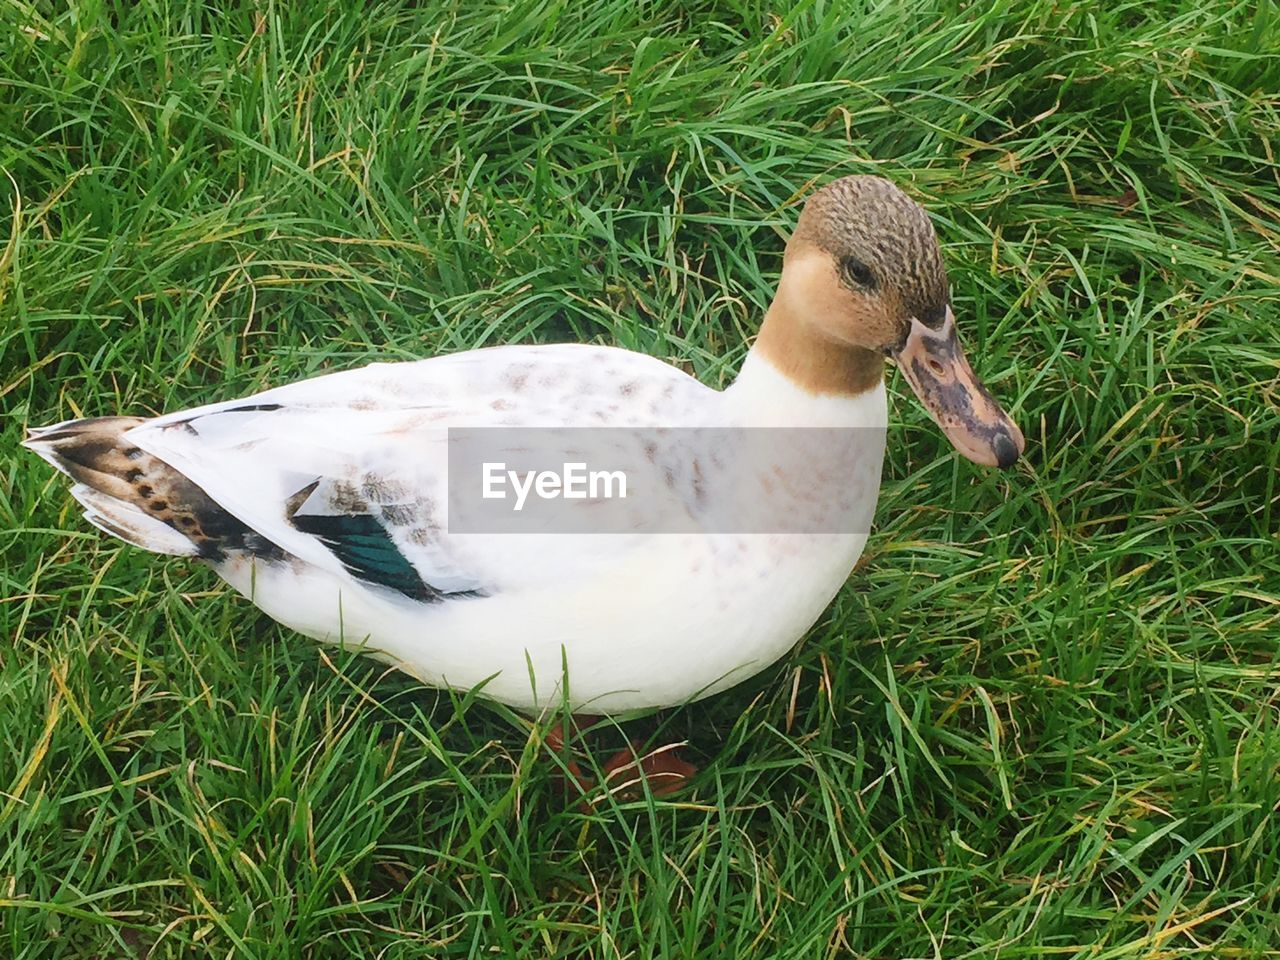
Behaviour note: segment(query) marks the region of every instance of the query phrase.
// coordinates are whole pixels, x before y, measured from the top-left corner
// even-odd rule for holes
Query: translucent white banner
[[[805,428],[457,428],[448,430],[448,532],[453,533],[867,533],[878,488],[885,441],[884,429]]]

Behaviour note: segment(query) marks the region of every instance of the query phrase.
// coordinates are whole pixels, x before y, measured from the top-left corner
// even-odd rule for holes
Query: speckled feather
[[[567,662],[572,703],[609,712],[687,701],[753,673],[785,651],[820,612],[861,550],[866,535],[684,535],[663,533],[510,535],[448,533],[444,515],[447,426],[572,426],[885,425],[884,390],[858,398],[813,398],[763,363],[748,363],[734,388],[719,393],[654,358],[612,348],[558,345],[496,348],[400,364],[378,364],[148,421],[115,423],[116,447],[100,456],[118,467],[120,451],[134,450],[172,475],[165,489],[196,488],[202,516],[221,515],[255,539],[231,538],[216,549],[164,550],[164,536],[152,530],[163,552],[187,552],[208,558],[221,575],[279,621],[320,640],[359,644],[433,684],[466,687],[485,682],[485,695],[530,709],[556,700]],[[813,503],[853,499],[863,527],[871,521],[883,451],[883,433],[867,432],[861,477],[831,478],[839,491],[812,482],[772,485],[779,509],[795,510],[794,489]],[[708,450],[678,480],[691,505],[723,488],[730,465]],[[393,590],[368,576],[392,556],[379,552],[379,530],[420,579],[421,590],[404,586],[403,569],[394,570]],[[642,663],[669,663],[679,655],[686,668],[649,677]],[[340,517],[360,528],[341,546],[331,536]],[[136,532],[125,539],[148,545]]]
[[[874,265],[875,278],[895,300],[901,317],[914,316],[933,328],[941,325],[949,297],[949,283],[934,229],[926,212],[888,180],[873,176],[849,176],[834,181],[808,197],[792,246],[811,243],[837,256],[851,254],[866,264]]]

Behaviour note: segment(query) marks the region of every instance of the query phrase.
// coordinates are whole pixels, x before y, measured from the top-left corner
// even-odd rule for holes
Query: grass
[[[667,4],[627,0],[362,5],[12,2],[0,9],[0,184],[6,198],[0,293],[0,955],[16,958],[538,957],[1257,958],[1280,956],[1280,556],[1277,545],[1280,450],[1280,20],[1269,3],[841,2]],[[80,415],[167,410],[235,396],[322,370],[498,343],[576,339],[618,344],[673,360],[713,385],[729,381],[769,297],[796,197],[837,174],[875,170],[902,182],[934,215],[950,265],[956,309],[976,367],[1026,428],[1031,456],[1016,473],[987,473],[957,459],[895,376],[886,483],[869,552],[828,614],[788,659],[744,686],[635,728],[688,741],[705,771],[676,801],[604,802],[589,816],[563,801],[527,722],[483,703],[426,689],[361,657],[319,648],[266,620],[201,566],[148,556],[88,529],[50,469],[16,448],[25,426]]]

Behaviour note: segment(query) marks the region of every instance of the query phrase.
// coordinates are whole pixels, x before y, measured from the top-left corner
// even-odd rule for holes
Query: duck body
[[[435,686],[469,689],[516,707],[537,711],[567,700],[572,709],[610,714],[689,702],[746,678],[784,655],[821,614],[862,552],[878,492],[887,410],[883,387],[854,397],[814,397],[754,357],[732,386],[720,393],[655,358],[615,348],[568,344],[487,349],[331,374],[244,398],[119,427],[119,419],[58,424],[33,438],[63,468],[100,423],[133,471],[129,514],[111,530],[144,547],[205,557],[222,577],[279,622],[316,639],[359,647]],[[715,449],[680,451],[707,461],[703,500],[749,488],[761,511],[785,518],[797,502],[840,504],[840,531],[820,532],[821,519],[801,532],[746,532],[666,527],[653,517],[632,533],[470,533],[449,531],[447,485],[450,430],[500,427],[519,439],[532,430],[656,428],[690,445],[723,444],[732,431],[819,426],[850,444],[844,455],[857,471],[826,480],[840,489],[815,487],[806,464],[752,464],[756,473],[797,471],[797,484],[767,483],[768,477],[744,476]],[[158,497],[168,511],[212,511],[164,484],[171,468],[256,535],[245,540],[188,538],[148,508]],[[374,559],[398,555],[412,568],[400,579],[354,560],[342,547],[342,524],[349,517],[349,540],[383,534]],[[74,489],[91,516],[126,512],[82,483]],[[569,509],[592,510],[588,499]]]
[[[779,291],[736,381],[719,392],[658,359],[616,348],[575,344],[497,347],[329,374],[244,398],[149,419],[110,417],[72,421],[33,431],[25,444],[76,481],[71,490],[91,524],[154,552],[198,557],[274,619],[318,640],[360,648],[436,686],[465,690],[533,712],[567,703],[574,712],[616,714],[690,702],[745,679],[782,657],[822,614],[863,551],[877,500],[888,420],[882,361],[889,354],[961,452],[980,463],[1005,466],[1022,451],[1022,436],[973,374],[958,345],[936,238],[923,211],[885,180],[857,176],[834,182],[813,196],[788,247]],[[610,467],[639,482],[649,499],[605,515],[598,495],[563,502],[554,522],[509,529],[464,524],[458,498],[461,437],[482,436],[492,462],[520,461],[536,434],[569,459],[602,430]]]

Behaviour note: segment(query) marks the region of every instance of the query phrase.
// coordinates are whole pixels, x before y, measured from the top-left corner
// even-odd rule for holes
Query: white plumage
[[[574,711],[611,714],[688,702],[744,679],[780,658],[819,617],[863,551],[878,494],[887,416],[882,357],[896,356],[909,382],[961,451],[980,463],[1007,465],[1022,451],[1023,437],[973,374],[959,347],[936,239],[921,209],[884,180],[854,177],[834,182],[812,198],[790,243],[778,295],[735,383],[714,391],[661,360],[618,349],[587,345],[507,346],[331,374],[244,398],[146,420],[116,417],[70,422],[33,432],[26,444],[77,481],[72,491],[95,526],[156,552],[199,556],[274,619],[322,641],[359,646],[434,685],[466,689],[532,711],[567,701]],[[619,430],[610,456],[654,493],[657,508],[626,513],[612,532],[474,533],[450,524],[450,457],[458,455],[457,431],[505,428],[494,459],[519,458],[530,429],[562,434],[567,454],[584,427]],[[763,456],[715,431],[771,431],[784,439]],[[595,530],[599,499],[564,504],[573,530]],[[744,511],[762,524],[725,525]]]
[[[329,375],[231,402],[164,417],[131,429],[124,438],[180,471],[228,511],[290,555],[282,561],[235,553],[214,565],[221,575],[275,619],[318,640],[362,646],[431,684],[467,689],[484,682],[484,696],[533,710],[560,702],[564,675],[573,709],[606,713],[681,703],[713,692],[755,673],[785,653],[820,614],[857,560],[867,537],[854,533],[453,534],[440,510],[447,473],[447,427],[651,426],[782,427],[885,427],[884,389],[853,398],[812,397],[761,362],[751,363],[731,389],[718,393],[658,360],[617,349],[564,345],[499,348]],[[286,522],[286,502],[316,479],[350,492],[370,510],[392,505],[403,522],[386,526],[398,549],[443,599],[424,604],[356,577],[317,539]],[[870,522],[883,458],[883,431],[849,431],[865,470],[841,481]],[[790,493],[776,485],[777,510],[788,510]],[[747,478],[729,475],[725,495],[741,489]],[[840,492],[810,490],[820,500]]]

